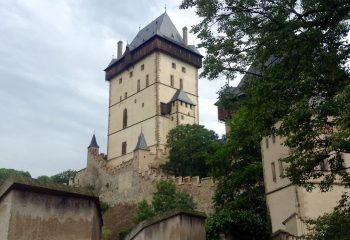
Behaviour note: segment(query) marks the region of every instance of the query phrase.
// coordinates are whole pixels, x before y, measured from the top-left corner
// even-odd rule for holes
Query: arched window
[[[127,126],[127,120],[128,118],[127,113],[127,109],[125,108],[123,112],[123,128],[126,128]]]

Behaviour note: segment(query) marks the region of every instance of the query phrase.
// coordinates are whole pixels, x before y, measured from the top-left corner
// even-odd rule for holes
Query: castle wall
[[[201,214],[196,212],[184,211],[175,211],[173,212],[169,212],[157,217],[141,223],[135,227],[132,231],[125,239],[128,240],[142,240],[165,239],[172,239],[183,240],[187,239],[196,240],[205,240],[205,230],[204,226],[206,217]]]
[[[0,200],[0,239],[8,239],[8,234],[10,225],[10,221],[9,220],[11,217],[12,202],[13,194],[14,193],[10,192]]]
[[[82,171],[74,180],[74,185],[85,186],[83,185],[89,182],[86,179],[96,182],[92,184],[98,192],[101,200],[108,203],[111,206],[121,203],[136,204],[144,199],[150,203],[157,184],[161,179],[175,181],[177,190],[186,192],[192,196],[197,206],[197,210],[208,214],[213,211],[212,204],[212,200],[215,190],[215,185],[212,178],[207,178],[201,179],[198,177],[181,177],[167,176],[155,170],[140,171],[133,165],[133,161],[129,161],[113,168],[107,168],[100,165],[95,166],[99,169],[94,176],[90,176],[88,171]]]
[[[17,178],[19,179],[8,179],[4,184],[0,186],[0,239],[9,240],[46,239],[58,240],[62,239],[69,240],[100,240],[102,221],[99,209],[98,199],[95,196],[58,185],[49,184],[49,186],[31,179]]]

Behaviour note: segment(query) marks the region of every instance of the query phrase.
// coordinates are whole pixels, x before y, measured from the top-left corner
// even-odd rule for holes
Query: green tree
[[[138,209],[137,214],[135,218],[135,223],[138,223],[145,220],[150,218],[154,216],[154,212],[152,208],[147,202],[146,200],[142,200],[138,205]]]
[[[47,183],[52,182],[51,178],[49,176],[43,175],[38,177],[37,176],[37,180],[42,181],[40,182]]]
[[[76,173],[76,171],[74,170],[69,170],[71,169],[64,171],[60,173],[54,175],[49,178],[55,183],[68,184],[70,179],[73,179]]]
[[[209,159],[210,174],[218,180],[213,200],[215,209],[215,213],[209,217],[206,224],[206,228],[208,239],[219,239],[219,234],[222,233],[235,239],[269,239],[270,231],[269,217],[267,213],[264,185],[263,173],[260,150],[261,128],[250,113],[249,108],[242,107],[233,115],[233,119],[229,122],[233,130],[229,135],[229,139],[228,143],[219,148]]]
[[[262,187],[262,173],[258,166],[260,155],[259,142],[263,136],[274,135],[284,136],[287,140],[284,144],[292,149],[291,155],[283,160],[289,163],[287,174],[293,183],[306,186],[309,191],[314,187],[309,180],[325,176],[320,187],[325,191],[329,189],[336,177],[349,187],[350,179],[348,173],[344,171],[342,153],[350,153],[350,115],[348,110],[350,105],[350,82],[348,65],[350,49],[346,37],[349,32],[350,2],[343,0],[320,1],[316,0],[280,0],[252,1],[240,0],[233,1],[219,0],[184,0],[181,8],[195,7],[201,21],[191,29],[201,40],[200,46],[205,48],[207,52],[204,62],[204,70],[200,76],[214,79],[222,75],[232,80],[238,73],[243,73],[247,76],[241,89],[246,97],[242,100],[230,93],[221,92],[221,103],[235,112],[231,122],[233,131],[228,146],[217,152],[211,161],[213,174],[224,174],[219,179],[219,184],[215,198],[216,214],[208,222],[208,228],[216,230],[225,229],[231,223],[244,223],[244,218],[239,218],[240,214],[233,215],[234,211],[244,209],[248,214],[249,207],[244,204],[240,206],[241,192],[246,193],[249,198],[256,193],[262,199],[252,209],[254,213],[264,219]],[[244,185],[238,171],[248,170],[252,165],[260,179],[255,177],[256,185],[252,184],[252,175],[248,173],[249,185]],[[252,231],[260,221],[252,221],[247,230],[239,239],[256,239]],[[320,171],[318,165],[328,160],[329,171]],[[230,234],[235,234],[234,229],[229,229]],[[278,128],[274,127],[277,122],[281,124]]]
[[[179,176],[197,176],[204,177],[208,176],[208,168],[206,161],[209,155],[212,154],[219,144],[218,137],[214,131],[208,130],[203,126],[195,124],[192,125],[189,124],[185,125],[180,125],[170,131],[167,137],[167,142],[170,147],[169,161],[161,167],[166,172]]]
[[[315,240],[325,240],[329,239],[340,240],[348,240],[350,235],[350,204],[348,200],[349,196],[343,195],[342,199],[340,200],[338,205],[332,213],[325,214],[321,216],[314,220],[307,221],[310,233],[306,237],[306,239]]]
[[[28,177],[30,178],[31,176],[29,172],[25,171],[20,171],[13,169],[0,168],[0,185],[3,182],[8,178],[12,176],[17,176]]]
[[[149,218],[174,209],[185,209],[194,210],[196,206],[191,196],[183,192],[176,191],[176,187],[174,181],[167,181],[161,180],[157,185],[156,191],[153,195],[152,202],[150,206],[146,200],[141,201],[138,206],[138,211],[135,220],[136,223],[138,223]]]
[[[315,187],[308,180],[324,176],[321,186],[322,190],[327,191],[337,177],[346,185],[350,186],[350,178],[348,173],[344,171],[342,153],[350,153],[350,113],[345,110],[350,108],[350,88],[349,65],[350,49],[347,37],[349,30],[350,2],[345,0],[328,0],[324,1],[312,0],[268,0],[264,1],[252,0],[223,1],[215,0],[184,0],[181,8],[195,7],[197,15],[201,17],[200,23],[194,26],[192,30],[201,40],[200,46],[207,50],[202,76],[213,80],[222,74],[231,80],[238,73],[247,73],[252,77],[247,80],[243,88],[249,99],[245,103],[258,123],[263,125],[263,136],[278,134],[287,138],[285,145],[293,149],[292,154],[283,160],[289,163],[287,174],[294,184],[304,185],[308,189]],[[317,167],[324,161],[328,161],[329,171],[320,171]],[[273,126],[278,120],[281,124],[278,129]],[[254,68],[247,70],[252,63]]]

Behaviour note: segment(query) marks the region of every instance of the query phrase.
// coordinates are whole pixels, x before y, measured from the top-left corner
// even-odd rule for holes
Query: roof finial
[[[167,9],[166,3],[165,6],[165,13]]]

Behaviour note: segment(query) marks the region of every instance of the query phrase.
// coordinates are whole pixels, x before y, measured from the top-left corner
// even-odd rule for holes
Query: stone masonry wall
[[[166,175],[154,169],[147,171],[140,172],[134,168],[132,160],[125,162],[117,167],[112,168],[108,168],[105,164],[101,163],[101,158],[99,158],[94,167],[93,171],[87,169],[80,171],[72,184],[79,186],[93,185],[99,194],[101,200],[108,203],[111,206],[122,203],[131,204],[136,204],[145,198],[150,203],[157,184],[162,179],[175,181],[177,189],[185,192],[191,195],[197,205],[197,210],[208,214],[213,211],[212,204],[212,199],[215,189],[215,185],[212,178],[186,177],[176,177]]]

